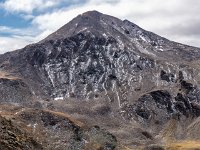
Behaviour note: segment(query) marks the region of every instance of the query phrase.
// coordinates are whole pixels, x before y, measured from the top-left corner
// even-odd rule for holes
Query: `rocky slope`
[[[124,146],[120,146],[116,138],[111,134],[101,129],[97,126],[89,127],[80,122],[75,120],[71,118],[66,114],[60,112],[56,112],[47,110],[39,110],[10,105],[5,104],[0,107],[1,112],[0,121],[0,149],[8,150],[21,149],[26,150],[35,149],[39,150],[46,149],[63,149],[77,150],[82,149],[86,150],[99,149],[111,150],[116,149],[122,149],[126,150]]]
[[[200,49],[171,41],[153,33],[145,30],[127,20],[122,20],[95,11],[91,11],[80,15],[40,42],[35,44],[29,45],[22,49],[0,55],[0,102],[42,109],[47,109],[67,113],[73,117],[87,124],[96,124],[106,129],[115,135],[123,144],[133,148],[158,143],[162,144],[166,139],[181,140],[190,138],[196,140],[200,140],[198,134],[193,135],[192,133],[199,132],[198,118],[200,114],[200,95],[199,90],[200,76],[199,72],[200,60]],[[187,134],[181,134],[187,129]],[[196,125],[194,129],[192,127],[194,123]]]

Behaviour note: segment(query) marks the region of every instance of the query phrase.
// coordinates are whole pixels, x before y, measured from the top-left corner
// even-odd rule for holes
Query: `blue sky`
[[[51,33],[55,31],[73,18],[82,13],[91,10],[97,10],[103,13],[115,16],[122,19],[127,19],[147,30],[154,32],[160,35],[175,41],[191,45],[200,47],[200,33],[199,29],[200,23],[199,17],[200,11],[199,9],[200,5],[200,1],[196,0],[169,0],[165,1],[161,0],[0,0],[0,53],[14,50],[23,47],[28,44],[37,42],[41,40]]]

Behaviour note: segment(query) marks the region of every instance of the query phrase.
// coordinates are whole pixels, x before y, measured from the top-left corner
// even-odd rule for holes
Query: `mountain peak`
[[[104,15],[102,13],[95,10],[91,11],[89,11],[85,12],[81,15],[86,16],[98,17]]]
[[[50,149],[57,147],[57,149],[121,149],[111,143],[116,143],[116,139],[111,135],[100,132],[99,127],[91,129],[87,126],[81,126],[75,121],[62,113],[51,111],[59,111],[73,116],[72,118],[79,119],[91,126],[93,124],[98,125],[112,132],[120,143],[130,144],[132,149],[137,149],[147,145],[162,144],[168,138],[180,141],[180,139],[200,139],[199,133],[200,123],[200,49],[171,41],[153,33],[145,30],[127,20],[123,21],[114,17],[94,11],[89,11],[78,16],[41,42],[27,46],[19,50],[0,55],[0,103],[4,104],[8,103],[16,105],[13,109],[7,108],[3,105],[0,110],[8,109],[1,114],[12,119],[14,123],[19,123],[19,127],[26,127],[25,129],[33,132],[35,140],[48,146],[43,149]],[[12,134],[7,138],[19,139]],[[0,137],[5,135],[0,130]],[[154,149],[154,147],[148,147],[147,149]],[[32,107],[37,109],[30,111]],[[22,122],[14,119],[24,120]],[[41,132],[44,136],[37,134]],[[71,144],[77,147],[70,147]],[[119,130],[124,132],[114,132]],[[175,133],[171,135],[171,130]],[[95,148],[89,147],[95,145]],[[176,125],[175,129],[172,125]],[[101,143],[97,143],[99,139]]]
[[[55,39],[60,39],[69,37],[77,34],[84,31],[89,31],[93,33],[104,33],[106,28],[110,28],[109,27],[114,25],[115,23],[118,26],[123,23],[123,21],[119,19],[112,16],[107,15],[94,10],[95,11],[88,11],[84,13],[79,15],[73,19],[68,23],[62,27],[52,34],[47,37],[47,38],[42,41],[45,41]]]
[[[185,59],[189,60],[200,56],[200,54],[195,50],[196,48],[191,47],[181,44],[170,41],[162,37],[151,32],[145,30],[141,28],[135,24],[127,20],[122,20],[112,16],[104,14],[94,10],[95,11],[88,11],[79,15],[73,19],[68,23],[56,31],[40,42],[48,41],[53,40],[53,41],[66,39],[72,37],[82,34],[85,41],[96,38],[98,39],[102,39],[107,42],[110,39],[114,39],[119,47],[122,49],[128,48],[133,49],[139,53],[143,53],[144,54],[158,59],[160,57],[169,59],[168,55],[163,55],[162,52],[167,52],[171,57],[173,61],[175,54],[168,53],[175,48],[176,54],[181,53]],[[183,52],[176,49],[183,49],[187,51],[192,48],[192,53],[196,53],[191,55],[185,55],[188,54]]]

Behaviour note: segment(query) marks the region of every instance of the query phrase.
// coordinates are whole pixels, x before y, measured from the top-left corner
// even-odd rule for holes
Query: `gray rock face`
[[[31,92],[31,91],[28,86],[22,80],[18,79],[12,79],[0,78],[0,102],[3,103],[19,103],[23,104],[30,103],[33,95]]]
[[[95,11],[91,11],[78,16],[60,29],[40,42],[21,49],[14,52],[10,52],[0,56],[0,66],[1,70],[13,73],[21,77],[28,86],[35,97],[42,100],[66,100],[70,98],[81,100],[83,101],[88,100],[94,101],[103,99],[106,100],[113,109],[118,111],[124,118],[128,119],[135,118],[144,120],[148,120],[154,116],[158,117],[154,120],[161,120],[164,122],[174,115],[179,114],[185,116],[199,116],[200,112],[199,99],[199,67],[200,49],[171,41],[157,35],[151,32],[144,30],[127,20],[123,21],[114,17],[102,14]]]
[[[63,113],[39,109],[33,109],[25,107],[10,105],[9,103],[4,105],[0,105],[1,114],[0,117],[0,149],[5,150],[15,149],[30,150],[47,150],[51,149],[70,150],[95,150],[99,149],[108,150],[114,150],[121,146],[120,145],[115,136],[103,129],[98,126],[87,126],[83,123],[76,120]]]

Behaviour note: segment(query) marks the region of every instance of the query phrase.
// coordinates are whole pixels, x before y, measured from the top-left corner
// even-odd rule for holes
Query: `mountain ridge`
[[[38,109],[48,109],[54,111],[67,113],[76,119],[89,124],[96,124],[106,129],[115,135],[123,144],[131,147],[135,147],[147,144],[159,143],[159,141],[165,141],[165,137],[160,137],[158,134],[167,131],[174,131],[173,139],[187,139],[187,137],[177,130],[183,131],[190,127],[190,123],[195,121],[200,115],[200,76],[199,72],[200,60],[200,49],[171,41],[167,39],[145,30],[127,20],[123,21],[114,17],[100,13],[96,11],[89,11],[78,16],[43,40],[38,43],[29,45],[22,49],[0,55],[0,97],[0,103],[10,103]],[[169,125],[171,120],[175,121],[181,128],[173,128]],[[193,139],[200,139],[196,134]]]

